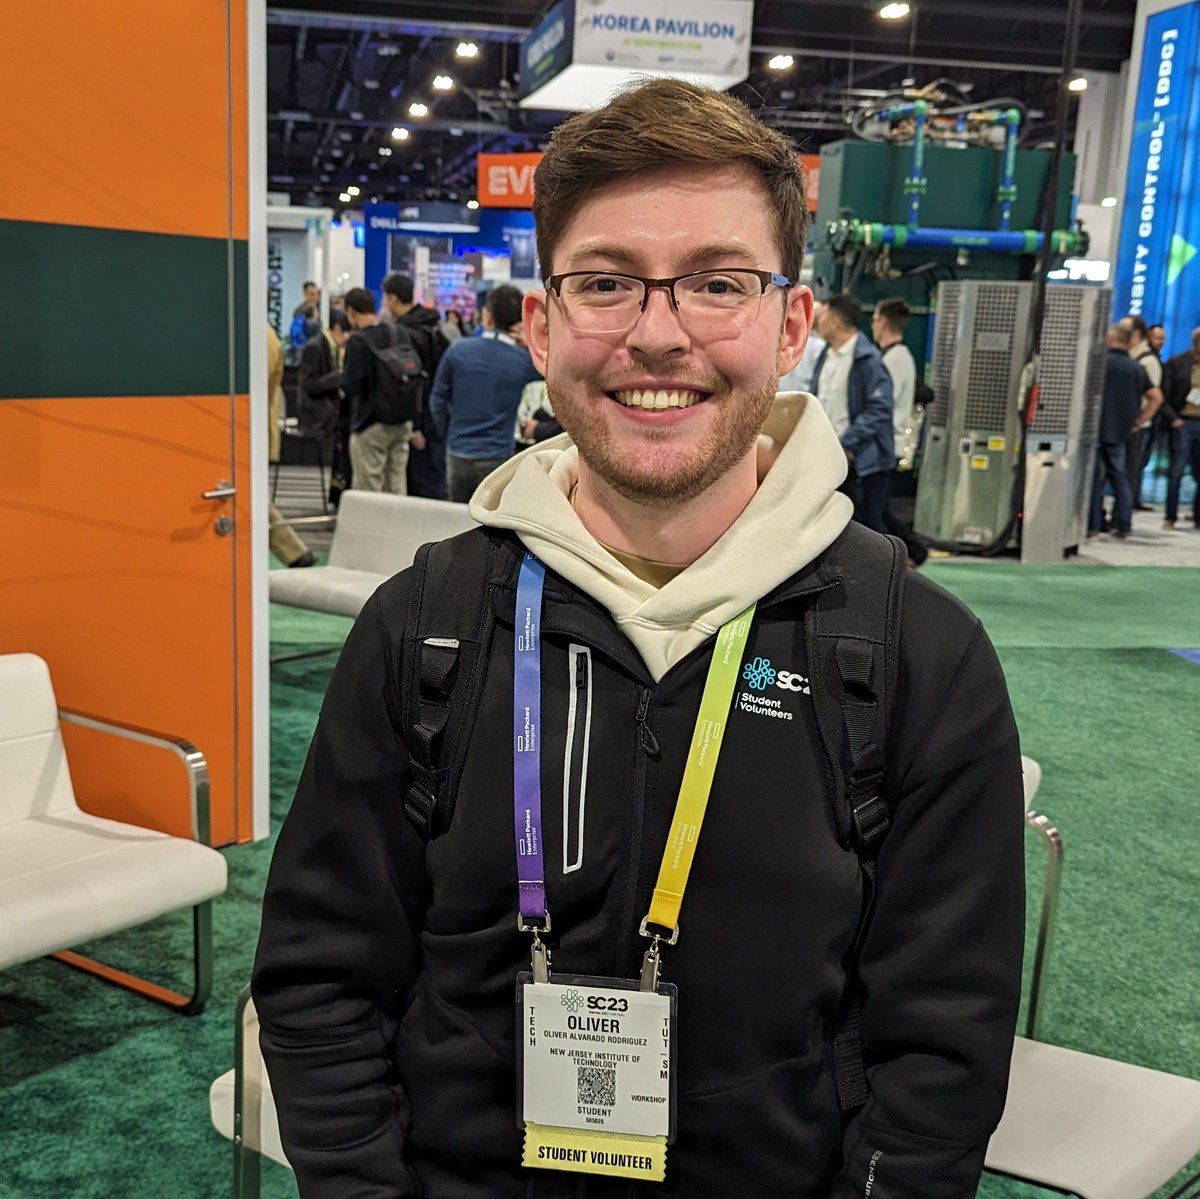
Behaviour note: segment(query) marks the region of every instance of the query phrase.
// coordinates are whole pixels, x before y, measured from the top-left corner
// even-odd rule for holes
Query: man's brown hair
[[[889,326],[896,333],[903,335],[912,311],[904,298],[890,298],[880,301],[876,306],[875,311]]]
[[[554,130],[535,176],[534,212],[539,256],[545,275],[553,271],[554,252],[565,229],[583,202],[607,183],[659,167],[681,164],[745,164],[759,176],[768,199],[784,273],[795,282],[799,278],[808,226],[808,206],[801,166],[790,141],[758,120],[740,100],[706,87],[676,79],[654,79],[625,91],[598,110],[574,115]]]

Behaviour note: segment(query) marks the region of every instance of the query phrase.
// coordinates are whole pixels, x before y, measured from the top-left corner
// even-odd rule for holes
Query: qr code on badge
[[[596,1107],[614,1107],[616,1102],[616,1068],[596,1067],[580,1065],[578,1069],[577,1088],[577,1100],[580,1105]]]

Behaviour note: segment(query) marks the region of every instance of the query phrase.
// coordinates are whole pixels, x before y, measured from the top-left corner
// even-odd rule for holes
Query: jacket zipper
[[[646,789],[649,759],[658,755],[659,745],[648,723],[648,715],[652,694],[651,689],[642,689],[635,719],[638,741],[643,752],[635,756],[635,769],[632,793],[633,804],[628,855],[628,872],[614,967],[618,976],[623,972],[626,959],[630,952],[632,938],[641,918],[634,913],[639,885],[643,848]]]
[[[591,650],[587,647],[573,643],[567,648],[571,685],[568,711],[563,784],[563,874],[570,873],[582,868],[584,853],[584,832],[587,792],[587,779],[591,718]]]

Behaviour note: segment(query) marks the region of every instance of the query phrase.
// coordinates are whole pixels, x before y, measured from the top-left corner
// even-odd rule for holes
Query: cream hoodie
[[[660,589],[640,579],[597,542],[580,521],[568,498],[578,475],[578,452],[565,433],[520,454],[485,478],[468,506],[471,516],[485,526],[514,530],[523,544],[553,571],[601,603],[639,653],[655,681],[728,621],[814,559],[834,541],[851,519],[852,502],[836,490],[847,474],[846,456],[820,404],[808,393],[780,393],[759,438],[759,488],[733,524],[708,551]]]

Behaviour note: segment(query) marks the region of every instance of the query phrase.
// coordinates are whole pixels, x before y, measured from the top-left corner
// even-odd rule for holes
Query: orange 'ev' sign
[[[480,154],[477,159],[477,198],[481,207],[487,207],[519,209],[532,207],[534,195],[533,180],[535,171],[542,158],[541,152],[506,154]]]
[[[481,207],[494,208],[527,209],[532,207],[534,195],[534,173],[543,156],[540,152],[505,154],[480,154],[477,158],[477,198]],[[810,211],[816,211],[819,191],[820,159],[819,154],[803,154],[798,156],[805,169],[809,207]]]

